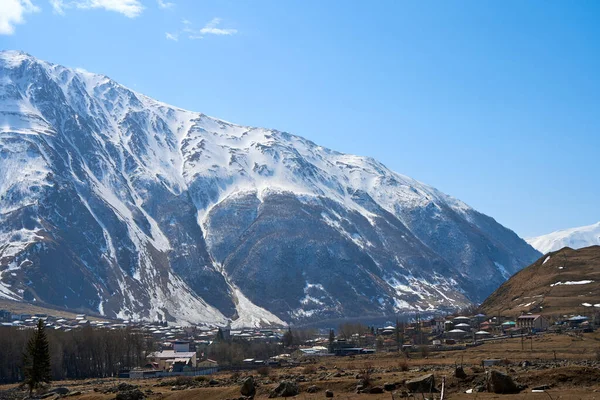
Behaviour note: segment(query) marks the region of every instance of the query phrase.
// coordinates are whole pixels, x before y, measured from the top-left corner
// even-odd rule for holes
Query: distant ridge
[[[557,231],[537,237],[526,239],[527,242],[539,251],[544,254],[549,252],[558,250],[564,247],[569,247],[575,249],[596,245],[600,245],[600,222],[595,224],[581,227]]]

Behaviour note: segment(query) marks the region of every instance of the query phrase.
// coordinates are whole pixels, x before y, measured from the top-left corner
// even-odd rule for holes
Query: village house
[[[534,330],[538,331],[542,331],[547,329],[549,325],[549,321],[544,316],[540,315],[532,315],[528,314],[526,315],[522,315],[517,318],[516,325],[517,328],[531,331]]]
[[[10,311],[6,310],[0,310],[0,321],[3,322],[10,322],[12,317],[12,315]]]
[[[158,369],[169,371],[179,372],[183,371],[186,367],[193,368],[197,367],[197,357],[196,352],[190,351],[189,342],[179,341],[173,343],[173,350],[164,350],[157,352],[151,353],[148,357],[149,362],[158,366]]]
[[[432,334],[436,335],[439,334],[443,333],[445,329],[445,322],[446,322],[444,318],[439,318],[439,317],[431,320],[431,328]]]

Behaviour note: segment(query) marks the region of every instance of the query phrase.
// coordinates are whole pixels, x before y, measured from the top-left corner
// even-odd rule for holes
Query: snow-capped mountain
[[[581,227],[557,231],[537,237],[525,239],[528,243],[543,254],[559,250],[565,247],[569,247],[573,249],[578,249],[596,245],[600,245],[600,222],[595,224]]]
[[[287,132],[237,125],[161,103],[122,86],[107,77],[44,62],[18,51],[0,51],[0,297],[51,304],[72,309],[92,310],[109,316],[223,324],[229,319],[237,326],[306,321],[330,318],[388,315],[399,312],[455,308],[483,299],[512,274],[538,258],[540,254],[512,232],[458,200],[391,170],[373,159],[334,152]]]

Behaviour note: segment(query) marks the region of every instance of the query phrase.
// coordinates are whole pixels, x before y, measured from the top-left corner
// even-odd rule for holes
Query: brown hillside
[[[512,316],[527,312],[542,313],[549,316],[554,315],[574,314],[591,315],[600,311],[600,246],[593,246],[577,250],[566,248],[545,255],[533,264],[525,268],[513,276],[484,301],[481,307],[483,312],[489,315],[499,315]],[[582,283],[586,281],[593,281],[589,283]]]

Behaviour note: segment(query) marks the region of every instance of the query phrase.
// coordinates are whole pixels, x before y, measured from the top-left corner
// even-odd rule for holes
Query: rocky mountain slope
[[[600,246],[592,246],[577,250],[565,248],[558,251],[549,253],[513,276],[483,302],[481,308],[489,315],[499,315],[514,316],[529,312],[548,315],[557,314],[585,314],[593,310],[600,311]]]
[[[543,254],[561,249],[564,247],[569,247],[575,249],[596,245],[600,245],[600,222],[592,225],[575,228],[553,232],[549,234],[537,237],[526,239],[527,242]]]
[[[230,319],[236,326],[321,320],[329,318],[384,315],[419,310],[450,309],[481,300],[519,269],[535,260],[540,255],[515,234],[485,215],[431,187],[394,172],[374,159],[338,153],[286,132],[237,125],[161,103],[122,86],[107,77],[48,63],[17,51],[0,52],[0,297],[96,311],[107,316],[225,324]]]

